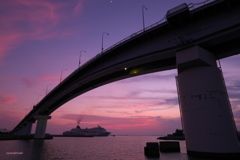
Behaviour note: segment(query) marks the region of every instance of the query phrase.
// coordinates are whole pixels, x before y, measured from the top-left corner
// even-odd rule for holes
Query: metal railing
[[[100,53],[95,56],[86,62],[80,67],[77,70],[81,69],[85,67],[93,61],[101,57],[101,56],[106,54],[106,52],[121,44],[126,42],[127,41],[131,39],[133,39],[139,35],[143,33],[147,32],[147,30],[151,29],[163,23],[164,22],[166,22],[166,14],[161,20],[147,27],[146,28],[134,33],[127,37],[119,41],[113,45],[104,50]],[[207,3],[209,3],[214,1],[216,0],[205,0],[205,1],[198,3],[194,3],[196,4],[192,3],[188,4],[189,9],[192,10],[204,5]],[[194,6],[199,6],[195,8],[194,7]]]

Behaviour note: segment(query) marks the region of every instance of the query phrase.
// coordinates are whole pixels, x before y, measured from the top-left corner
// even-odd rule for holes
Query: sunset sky
[[[110,35],[104,35],[104,50],[119,41],[143,28],[142,6],[144,5],[148,10],[144,9],[145,26],[148,26],[162,19],[168,10],[182,3],[197,3],[205,1],[202,0],[81,0],[0,0],[0,7],[0,124],[0,128],[6,128],[11,131],[32,108],[36,104],[51,90],[60,82],[62,71],[62,79],[64,79],[78,67],[80,51],[86,51],[86,53],[82,52],[81,61],[81,65],[96,55],[101,51],[102,32],[106,32]],[[63,105],[52,114],[52,119],[48,121],[47,132],[53,134],[60,134],[65,131],[75,127],[78,119],[82,118],[81,125],[82,128],[93,127],[100,125],[116,135],[163,135],[174,132],[176,128],[182,129],[178,102],[175,78],[177,75],[177,70],[163,71],[165,72],[154,73],[127,79],[116,82],[100,87],[82,95]],[[240,129],[240,55],[236,55],[225,59],[220,60],[238,130]],[[35,131],[35,123],[32,130],[33,134]]]

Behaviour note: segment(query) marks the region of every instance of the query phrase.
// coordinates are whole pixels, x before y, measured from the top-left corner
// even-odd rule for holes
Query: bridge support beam
[[[45,137],[45,133],[47,124],[47,120],[52,118],[50,117],[52,116],[44,115],[39,115],[35,118],[38,120],[37,123],[36,129],[34,137],[36,139],[44,139]]]
[[[186,144],[188,155],[208,157],[228,157],[226,158],[240,156],[240,147],[236,127],[223,77],[221,70],[217,66],[214,55],[206,50],[198,46],[196,46],[177,52],[176,54],[178,73],[177,80],[180,105],[183,127],[186,139]]]

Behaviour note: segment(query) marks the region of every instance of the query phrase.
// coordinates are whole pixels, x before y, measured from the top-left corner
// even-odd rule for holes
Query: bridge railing
[[[80,67],[77,70],[84,68],[86,66],[96,59],[101,57],[101,56],[106,54],[107,52],[108,51],[121,44],[124,43],[129,40],[134,38],[150,29],[151,29],[161,24],[166,21],[166,14],[161,20],[147,27],[146,28],[134,33],[127,37],[119,41],[113,45],[104,50],[100,53],[95,56],[86,62]],[[215,1],[216,0],[205,0],[205,1],[197,3],[192,3],[188,4],[189,9],[192,10],[193,10],[208,3]],[[198,7],[195,7],[196,6]]]

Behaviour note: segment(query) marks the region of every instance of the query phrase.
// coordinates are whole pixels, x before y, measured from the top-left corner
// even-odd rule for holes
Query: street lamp
[[[86,53],[86,51],[82,51],[84,50],[80,51],[79,60],[79,66],[80,68],[81,58],[81,53],[84,52]]]
[[[104,34],[109,35],[109,33],[103,32],[102,35],[102,44],[101,51],[102,53],[104,48],[103,47],[103,40]]]
[[[144,14],[144,9],[147,10],[147,7],[143,5],[142,6],[142,12],[143,24],[143,29],[145,32],[145,27]]]
[[[68,70],[66,69],[62,69],[61,71],[60,82],[61,84],[62,78],[62,74],[64,70]]]

